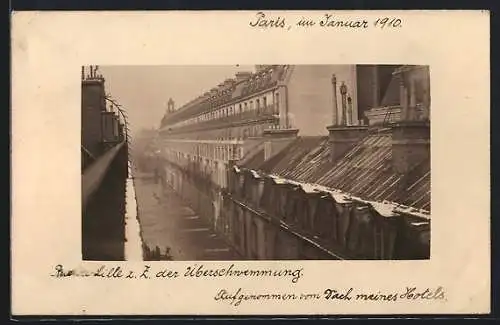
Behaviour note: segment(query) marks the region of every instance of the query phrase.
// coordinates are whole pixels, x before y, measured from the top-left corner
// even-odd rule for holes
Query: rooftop
[[[251,169],[259,173],[269,175],[284,182],[300,184],[305,191],[329,191],[337,194],[336,200],[344,198],[353,201],[369,202],[380,214],[389,214],[389,210],[397,210],[402,213],[413,215],[427,219],[430,217],[430,159],[425,160],[406,174],[401,174],[394,170],[392,162],[392,137],[390,129],[381,129],[369,134],[361,140],[341,158],[334,162],[330,162],[328,137],[299,137],[277,154],[266,161],[264,157],[264,148],[253,151],[252,157],[245,157],[238,163],[239,168]]]
[[[179,108],[177,111],[165,117],[162,124],[169,124],[178,122],[188,118],[193,117],[219,106],[260,91],[271,88],[276,85],[277,82],[284,77],[284,73],[286,70],[286,66],[280,65],[269,65],[266,68],[253,73],[249,73],[246,79],[238,82],[232,78],[230,83],[228,79],[222,81],[219,85],[214,87],[212,93],[207,92]]]

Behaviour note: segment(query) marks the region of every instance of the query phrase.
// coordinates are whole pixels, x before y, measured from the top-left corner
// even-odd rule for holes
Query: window
[[[256,110],[258,114],[260,110],[260,101],[258,98],[256,101]]]
[[[267,97],[263,97],[263,108],[266,109],[267,107]]]

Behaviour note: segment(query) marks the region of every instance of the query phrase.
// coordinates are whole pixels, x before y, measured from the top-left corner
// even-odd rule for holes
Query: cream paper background
[[[342,12],[341,17],[373,20],[379,16],[399,16],[405,25],[397,30],[383,29],[348,30],[320,28],[282,30],[249,28],[248,23],[254,20],[255,12],[15,12],[12,17],[12,178],[12,311],[14,315],[35,314],[102,314],[109,315],[152,314],[343,314],[440,313],[484,313],[490,310],[489,149],[489,13],[477,11],[448,11]],[[81,65],[236,64],[262,64],[266,63],[321,64],[397,63],[428,64],[431,68],[432,121],[432,251],[430,261],[344,261],[238,262],[237,265],[262,265],[304,267],[304,275],[295,285],[288,279],[237,280],[233,278],[132,281],[79,278],[56,279],[48,276],[59,262],[69,268],[82,265],[80,254],[80,69]],[[233,292],[241,286],[247,293],[286,292],[294,293],[322,292],[327,288],[349,288],[387,292],[404,290],[407,285],[421,288],[443,286],[446,291],[447,301],[345,303],[322,300],[243,302],[238,308],[212,299],[220,288]],[[284,16],[291,22],[302,16],[322,17],[324,11],[265,13]],[[151,262],[157,270],[161,265],[182,271],[190,262]],[[227,263],[207,262],[206,267],[227,265]],[[143,264],[122,264],[141,269]]]

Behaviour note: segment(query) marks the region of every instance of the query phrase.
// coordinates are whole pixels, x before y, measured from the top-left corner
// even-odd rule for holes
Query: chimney
[[[367,126],[353,126],[348,123],[347,115],[348,111],[351,119],[352,117],[352,99],[347,94],[347,87],[343,81],[338,89],[341,96],[341,117],[338,116],[339,112],[337,104],[337,80],[335,75],[332,75],[331,82],[332,82],[333,102],[332,112],[333,121],[333,125],[327,127],[329,134],[330,161],[334,162],[345,155],[355,144],[367,134],[368,128]]]
[[[237,72],[235,76],[236,78],[236,82],[240,82],[246,80],[252,76],[252,73],[250,72]]]
[[[393,167],[397,173],[405,174],[411,171],[416,166],[428,159],[430,159],[430,125],[429,121],[400,121],[392,126],[392,153]]]
[[[332,110],[332,125],[337,125],[338,123],[338,109],[337,90],[337,79],[335,74],[333,74],[331,79],[332,85],[332,95],[333,93],[332,101],[333,105]]]
[[[267,160],[271,158],[284,149],[292,142],[296,139],[299,131],[298,129],[268,129],[263,131],[264,141],[264,159]]]
[[[269,67],[269,65],[255,65],[255,69],[256,73],[260,73],[261,72],[268,69]]]
[[[417,114],[417,110],[415,82],[418,78],[424,81],[424,88],[427,88],[426,95],[428,92],[428,82],[429,72],[427,67],[417,66],[405,66],[394,72],[400,77],[400,100],[402,108],[402,112],[400,121],[392,125],[392,151],[393,167],[397,173],[405,174],[409,172],[417,165],[430,158],[430,122],[428,118],[428,114],[424,114],[423,118]],[[426,97],[424,105],[428,105],[428,107],[424,107],[424,111],[430,111],[430,102]]]
[[[330,162],[334,162],[345,155],[348,151],[354,147],[363,137],[367,135],[368,127],[366,126],[351,126],[334,125],[326,127],[329,133]]]
[[[175,111],[175,103],[172,98],[169,98],[168,102],[167,103],[167,111],[170,113]]]
[[[226,79],[224,82],[224,86],[228,88],[232,86],[235,82],[235,80],[233,79]]]

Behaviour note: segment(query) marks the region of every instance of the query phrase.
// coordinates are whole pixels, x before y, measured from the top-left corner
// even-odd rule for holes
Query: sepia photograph
[[[18,12],[12,15],[12,137],[11,298],[13,315],[122,317],[171,316],[205,317],[232,316],[287,317],[330,316],[479,314],[491,312],[490,107],[489,13],[485,11],[427,11],[243,10],[239,11],[208,11]],[[468,35],[467,55],[449,55],[463,52],[463,35]],[[363,21],[363,27],[338,23]]]
[[[385,64],[275,65],[222,65],[104,66],[92,65],[81,68],[82,258],[91,261],[140,261],[167,260],[192,261],[283,260],[428,260],[431,252],[430,67],[426,65]]]

